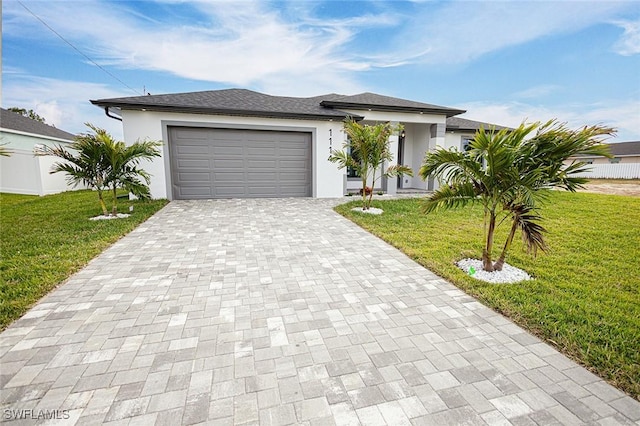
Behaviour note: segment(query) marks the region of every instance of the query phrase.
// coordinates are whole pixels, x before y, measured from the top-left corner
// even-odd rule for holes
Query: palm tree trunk
[[[489,226],[487,234],[487,238],[485,247],[483,251],[483,269],[488,272],[492,272],[494,269],[491,257],[493,247],[495,226],[496,219],[495,212],[491,210],[489,221]]]
[[[374,169],[372,177],[372,185],[369,197],[367,208],[368,210],[371,206],[372,198],[373,197],[373,193],[375,182],[375,169]]]
[[[493,266],[494,270],[501,271],[503,267],[506,257],[506,255],[512,243],[515,234],[517,229],[517,223],[516,217],[514,217],[510,233],[506,241],[502,251],[498,260]]]
[[[362,208],[363,210],[367,210],[367,204],[366,200],[367,196],[366,191],[366,175],[362,177]]]
[[[108,211],[103,197],[103,193],[101,189],[98,189],[97,191],[101,208],[104,216],[108,216]]]
[[[114,184],[112,188],[113,197],[112,208],[112,215],[115,216],[117,215],[117,186]]]

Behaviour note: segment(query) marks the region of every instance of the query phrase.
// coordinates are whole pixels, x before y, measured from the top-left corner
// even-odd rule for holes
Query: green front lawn
[[[72,274],[80,269],[99,253],[143,222],[166,204],[166,200],[157,200],[148,202],[121,200],[119,206],[121,212],[126,214],[130,205],[135,206],[130,218],[123,219],[92,221],[88,219],[101,213],[96,193],[91,191],[73,191],[43,197],[0,193],[0,227],[1,233],[0,268],[0,329],[3,329],[26,312],[29,307]],[[107,195],[108,206],[111,201]]]
[[[335,208],[338,212],[398,248],[418,262],[555,346],[561,351],[636,398],[640,397],[640,239],[640,198],[581,193],[552,192],[542,211],[549,249],[547,253],[534,258],[526,254],[520,241],[516,241],[506,262],[528,271],[536,280],[509,285],[484,283],[469,277],[454,265],[457,260],[467,257],[481,258],[482,249],[482,208],[441,211],[426,216],[420,212],[421,199],[374,201],[373,206],[385,210],[381,216],[358,213],[349,210],[358,203],[349,203]],[[508,229],[501,229],[497,235],[498,253]]]

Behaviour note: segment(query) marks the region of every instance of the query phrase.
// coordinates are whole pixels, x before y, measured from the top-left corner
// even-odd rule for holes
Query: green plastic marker
[[[469,269],[468,274],[471,276],[473,276],[476,272],[475,268],[472,265]]]

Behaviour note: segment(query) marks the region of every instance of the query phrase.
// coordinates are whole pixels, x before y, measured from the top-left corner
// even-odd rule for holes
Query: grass
[[[0,218],[1,239],[0,262],[0,329],[4,329],[12,322],[24,314],[32,305],[110,245],[132,230],[166,204],[166,200],[142,201],[119,201],[120,212],[128,211],[128,206],[133,205],[134,210],[130,217],[125,219],[92,221],[87,219],[101,214],[96,193],[84,190],[67,192],[42,197],[16,194],[0,194],[1,213]]]
[[[467,257],[481,258],[482,248],[482,210],[478,207],[436,212],[426,216],[420,212],[420,199],[375,201],[373,206],[384,209],[384,214],[379,216],[352,212],[355,202],[336,207],[338,212],[396,247],[418,262],[543,339],[636,399],[640,398],[640,275],[638,257],[640,253],[640,198],[597,194],[552,192],[542,209],[549,250],[535,258],[526,254],[520,241],[516,241],[506,261],[529,272],[535,280],[508,285],[488,284],[469,277],[454,265],[457,260]],[[501,248],[508,229],[499,229],[497,240]]]

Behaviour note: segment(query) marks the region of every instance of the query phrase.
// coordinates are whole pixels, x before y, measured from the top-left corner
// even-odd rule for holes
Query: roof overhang
[[[109,102],[100,100],[91,100],[90,102],[94,105],[102,107],[115,108],[121,110],[166,112],[177,113],[186,113],[208,115],[222,115],[252,117],[313,120],[331,121],[336,120],[342,120],[350,116],[357,121],[364,119],[362,116],[356,116],[338,111],[332,110],[332,114],[315,114],[279,111],[270,111],[248,110],[221,108],[210,108],[194,106],[180,106],[137,103]]]
[[[467,112],[464,110],[445,108],[421,108],[401,106],[381,105],[345,102],[328,100],[320,102],[320,106],[337,109],[366,110],[389,112],[398,112],[413,113],[446,115],[447,118]]]

